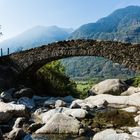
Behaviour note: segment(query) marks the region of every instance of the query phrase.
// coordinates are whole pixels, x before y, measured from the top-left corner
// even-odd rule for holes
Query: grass
[[[76,81],[76,85],[78,85],[76,87],[78,92],[79,92],[81,100],[82,99],[83,99],[87,97],[87,93],[89,89],[93,86],[93,82],[83,81]]]
[[[127,84],[131,86],[137,87],[140,86],[140,75],[137,76],[133,78],[131,78],[125,81],[126,83]]]
[[[80,95],[80,98],[83,99],[87,97],[88,90],[90,90],[92,86],[100,82],[100,79],[96,78],[87,80],[78,81],[80,80],[75,80],[76,86],[77,84],[76,88]]]

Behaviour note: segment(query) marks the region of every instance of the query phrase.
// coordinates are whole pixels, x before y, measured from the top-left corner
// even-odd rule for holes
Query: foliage
[[[76,80],[77,90],[80,94],[79,95],[81,99],[83,99],[87,97],[88,95],[88,91],[93,85],[98,83],[98,80],[96,79],[90,79],[92,80],[84,81],[77,81]]]
[[[114,78],[127,79],[135,76],[135,72],[128,69],[123,66],[120,65],[116,63],[111,62],[113,61],[107,61],[109,60],[99,57],[72,57],[74,58],[70,58],[61,60],[62,64],[64,65],[66,70],[66,74],[70,76],[73,79],[77,79],[81,81],[82,80],[88,80],[92,78],[98,78],[99,80],[103,80],[109,78]]]
[[[131,78],[125,81],[126,83],[127,84],[131,86],[135,86],[136,87],[140,86],[140,75],[137,76],[133,78]]]
[[[40,84],[45,87],[46,87],[46,92],[47,90],[48,94],[55,96],[63,96],[70,95],[70,94],[74,96],[78,96],[78,93],[76,89],[76,84],[72,81],[71,81],[69,77],[65,76],[64,72],[65,72],[64,66],[62,65],[60,61],[54,61],[52,62],[48,64],[47,64],[37,71],[38,78],[39,76],[41,80],[40,79],[41,83]]]

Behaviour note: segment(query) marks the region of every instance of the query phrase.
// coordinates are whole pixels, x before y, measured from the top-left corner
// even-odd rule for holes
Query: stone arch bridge
[[[21,74],[22,73],[31,74],[33,73],[42,66],[47,63],[54,60],[75,56],[97,56],[106,58],[113,61],[113,62],[118,63],[138,72],[140,72],[140,44],[123,43],[119,42],[106,41],[86,40],[70,40],[68,41],[63,41],[52,43],[53,44],[44,45],[40,47],[28,50],[21,52],[11,54],[7,56],[4,56],[0,58],[0,65],[6,65],[12,67]]]

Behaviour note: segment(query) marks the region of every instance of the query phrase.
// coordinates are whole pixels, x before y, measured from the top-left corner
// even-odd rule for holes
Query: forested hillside
[[[70,39],[89,39],[106,40],[119,41],[123,42],[140,43],[140,7],[136,6],[129,6],[129,7],[117,10],[108,16],[99,20],[95,23],[91,23],[83,25],[78,29],[71,34],[69,38]],[[61,61],[63,62],[63,63],[66,67],[67,74],[74,78],[81,77],[85,79],[87,78],[94,77],[100,77],[104,78],[117,77],[121,78],[132,77],[136,74],[135,73],[117,64],[114,64],[110,61],[106,60],[102,58],[90,57],[81,57],[79,58],[74,58]]]

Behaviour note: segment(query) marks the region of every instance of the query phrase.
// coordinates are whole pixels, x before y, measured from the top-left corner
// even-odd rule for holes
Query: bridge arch
[[[51,44],[41,46],[41,47],[36,48],[17,53],[14,53],[8,56],[7,56],[0,58],[0,64],[9,65],[13,66],[19,73],[24,73],[31,74],[47,63],[55,60],[69,57],[78,56],[96,56],[103,57],[107,59],[111,60],[116,63],[118,63],[138,72],[140,72],[140,44],[123,43],[119,42],[107,41],[85,40],[81,39],[83,40],[73,40],[56,42]]]

